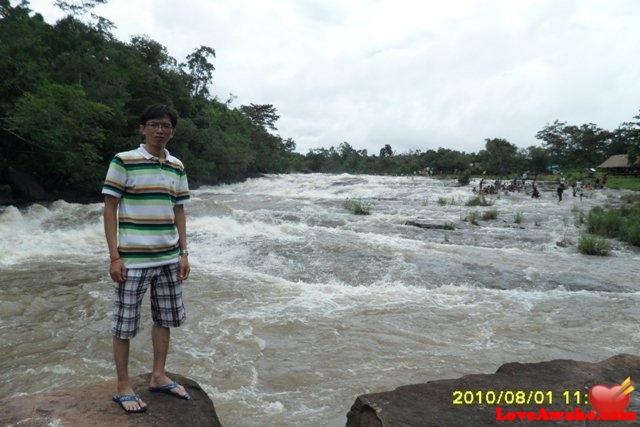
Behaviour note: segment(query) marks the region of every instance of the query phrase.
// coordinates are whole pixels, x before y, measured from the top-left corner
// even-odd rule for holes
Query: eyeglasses
[[[149,122],[145,124],[145,127],[148,127],[154,129],[170,130],[174,128],[173,127],[172,124],[167,123]]]

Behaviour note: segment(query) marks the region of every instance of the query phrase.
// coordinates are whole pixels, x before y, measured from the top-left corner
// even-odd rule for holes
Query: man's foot
[[[139,413],[147,411],[147,406],[140,398],[138,394],[125,395],[113,394],[112,399],[114,402],[118,403],[123,410],[128,413]]]
[[[158,384],[151,383],[149,387],[149,391],[171,395],[178,398],[189,400],[191,397],[182,385],[176,383],[171,380],[167,376],[166,383]]]

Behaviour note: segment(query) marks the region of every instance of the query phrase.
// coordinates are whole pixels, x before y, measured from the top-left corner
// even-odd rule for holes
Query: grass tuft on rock
[[[604,238],[590,234],[586,233],[581,235],[580,239],[578,243],[578,249],[580,253],[587,255],[605,256],[609,255],[611,248],[610,242]]]
[[[354,214],[359,215],[369,215],[371,210],[371,205],[363,202],[361,200],[353,199],[347,199],[344,203],[344,207],[348,210]]]

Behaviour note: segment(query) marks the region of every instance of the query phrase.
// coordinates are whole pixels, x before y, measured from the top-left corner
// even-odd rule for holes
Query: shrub
[[[441,206],[446,206],[447,204],[447,199],[443,197],[439,197],[438,200],[438,205]]]
[[[468,185],[470,182],[471,173],[469,170],[465,170],[462,175],[458,177],[458,183],[461,185]]]
[[[523,221],[523,217],[522,213],[518,212],[517,211],[514,215],[514,223],[519,224],[521,224]]]
[[[575,205],[574,205],[571,210],[572,210],[574,217],[574,223],[576,227],[580,227],[581,225],[585,224],[586,220],[586,216],[583,210],[577,206]]]
[[[482,195],[471,198],[467,201],[466,206],[491,206],[492,204],[491,202],[486,200],[486,198]]]
[[[347,199],[344,203],[344,207],[348,210],[357,215],[369,215],[371,207],[369,204],[366,204],[359,200]]]
[[[632,204],[636,203],[640,203],[640,193],[639,193],[633,192],[635,193],[627,193],[623,194],[620,198],[624,203]]]
[[[624,241],[632,245],[640,247],[640,216],[635,216],[628,219],[626,226],[625,231],[623,238]]]
[[[475,225],[479,225],[479,221],[481,217],[480,213],[477,211],[473,211],[469,213],[465,219],[466,220],[470,222],[471,224]]]
[[[498,215],[498,211],[495,209],[485,211],[482,215],[482,219],[485,220],[493,220],[497,219]]]
[[[606,186],[609,188],[622,188],[636,191],[640,190],[640,179],[636,176],[609,176]]]
[[[578,249],[580,253],[587,255],[591,255],[604,256],[608,255],[611,249],[610,243],[608,241],[601,237],[590,234],[583,234],[580,238],[578,245]]]
[[[556,241],[557,246],[564,247],[568,247],[573,245],[573,243],[569,238],[565,237],[563,237],[563,239],[557,242]]]
[[[625,221],[620,211],[616,210],[612,210],[606,211],[599,207],[595,207],[589,214],[587,218],[587,233],[613,238],[621,236],[625,225]]]

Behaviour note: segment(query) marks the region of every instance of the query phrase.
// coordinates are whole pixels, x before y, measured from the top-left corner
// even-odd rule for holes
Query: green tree
[[[273,105],[269,104],[263,105],[257,105],[252,103],[248,106],[242,105],[240,108],[240,112],[248,118],[253,125],[264,128],[266,130],[276,131],[275,123],[280,117]]]
[[[545,172],[546,168],[550,163],[550,157],[548,152],[545,148],[533,146],[529,146],[526,150],[525,158],[527,159],[529,171],[535,175]]]
[[[570,150],[571,143],[569,137],[565,131],[566,122],[560,122],[556,120],[552,125],[547,125],[540,131],[536,134],[536,138],[542,141],[544,147],[548,150],[552,162],[562,165],[566,165]]]
[[[565,126],[564,131],[567,137],[569,151],[568,155],[571,160],[571,167],[592,167],[600,163],[605,156],[606,148],[611,139],[611,133],[600,128],[591,123],[578,126]]]
[[[505,176],[517,170],[517,165],[520,163],[517,158],[517,154],[518,150],[516,146],[505,139],[494,138],[492,139],[485,139],[485,150],[481,150],[478,154],[483,167],[491,173],[501,176]]]
[[[19,2],[16,6],[11,6],[10,0],[0,0],[0,73],[2,77],[0,85],[0,117],[5,117],[15,101],[26,91],[33,91],[47,79],[47,72],[50,56],[49,49],[45,41],[50,35],[50,27],[44,21],[41,15],[30,16],[29,2],[25,0]]]
[[[393,156],[393,152],[392,148],[389,144],[385,144],[383,148],[380,149],[380,157],[382,158],[391,157]]]
[[[22,145],[15,154],[15,162],[17,166],[49,181],[49,185],[57,191],[73,190],[80,193],[95,190],[103,178],[104,168],[102,150],[106,135],[104,124],[110,119],[112,112],[107,106],[88,100],[85,93],[79,86],[67,86],[54,83],[43,85],[37,93],[26,93],[16,103],[15,108],[6,120],[8,129],[15,135],[19,135]]]
[[[344,141],[338,146],[338,150],[342,164],[343,170],[349,173],[355,173],[358,169],[360,161],[361,160],[360,155],[348,142]]]
[[[455,174],[465,170],[468,168],[471,162],[469,156],[458,151],[440,147],[437,151],[429,150],[424,154],[424,167],[428,167],[440,174]]]
[[[81,17],[87,13],[96,6],[101,4],[105,4],[107,0],[55,0],[54,5],[59,8],[64,12],[72,16],[77,17]]]
[[[194,96],[205,98],[209,97],[209,91],[208,87],[212,82],[213,71],[215,70],[214,65],[209,62],[209,57],[215,58],[216,54],[213,48],[206,46],[201,46],[186,57],[187,61],[186,66],[189,69],[191,77],[192,92]]]
[[[141,57],[144,63],[148,65],[153,70],[178,71],[178,65],[176,60],[168,53],[167,48],[156,41],[152,40],[147,36],[140,36],[136,35],[131,38],[130,44]]]
[[[632,164],[640,157],[640,113],[633,117],[633,121],[623,123],[613,133],[612,139],[613,141],[609,150],[608,155],[621,154],[627,153],[629,163]]]

